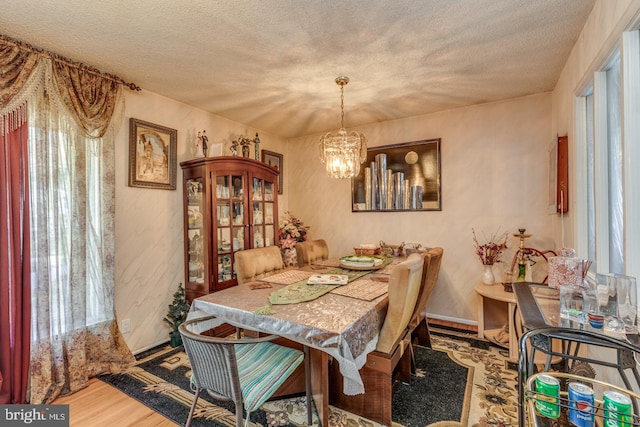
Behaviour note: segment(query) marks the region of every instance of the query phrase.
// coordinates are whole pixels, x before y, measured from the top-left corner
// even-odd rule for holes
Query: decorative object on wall
[[[335,80],[340,87],[341,95],[341,127],[335,134],[330,132],[321,137],[319,142],[320,150],[320,159],[325,164],[327,175],[332,178],[352,178],[358,175],[360,171],[360,165],[365,159],[367,147],[367,141],[365,136],[355,131],[347,132],[344,127],[344,86],[349,83],[349,78],[345,76],[339,76]]]
[[[262,162],[266,163],[269,166],[279,171],[278,186],[278,194],[283,194],[283,155],[278,153],[262,149]]]
[[[441,210],[441,177],[440,138],[371,148],[367,150],[365,167],[352,181],[352,211],[356,212],[379,211],[396,211]]]
[[[564,213],[568,212],[568,143],[568,136],[558,136],[556,140],[550,145],[549,154],[549,195],[548,214]]]
[[[154,124],[130,117],[130,136],[129,177],[129,186],[151,188],[176,190],[177,156],[176,152],[177,142],[177,130]]]

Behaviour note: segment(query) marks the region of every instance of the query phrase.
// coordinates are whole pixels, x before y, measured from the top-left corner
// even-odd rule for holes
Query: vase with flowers
[[[483,275],[483,283],[489,285],[495,284],[495,279],[493,274],[492,267],[495,263],[501,262],[501,256],[503,252],[507,247],[508,233],[500,234],[498,230],[492,234],[489,238],[483,235],[484,239],[483,243],[479,242],[474,228],[472,230],[473,238],[476,254],[482,263],[484,268]]]
[[[288,211],[284,213],[284,218],[280,221],[279,228],[279,243],[285,267],[297,265],[295,245],[299,242],[307,241],[307,234],[309,227],[304,225],[303,221]]]

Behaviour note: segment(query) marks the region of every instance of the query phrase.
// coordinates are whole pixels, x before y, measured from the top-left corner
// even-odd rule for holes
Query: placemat
[[[388,292],[388,282],[384,282],[368,279],[358,279],[346,285],[337,288],[331,291],[331,293],[367,301],[371,301],[383,295]]]
[[[332,267],[338,267],[340,266],[340,262],[339,258],[330,258],[330,259],[314,261],[311,266]]]
[[[269,302],[274,305],[283,304],[292,304],[314,300],[329,292],[339,285],[307,285],[305,278],[303,281],[296,282],[276,291],[272,292],[269,297]]]
[[[391,275],[393,271],[397,265],[398,265],[403,261],[397,260],[392,260],[387,266],[382,269],[379,270],[375,273],[380,274],[384,274]]]
[[[295,270],[288,270],[279,273],[258,279],[256,280],[260,281],[279,284],[289,285],[300,281],[305,280],[316,273],[307,271]]]

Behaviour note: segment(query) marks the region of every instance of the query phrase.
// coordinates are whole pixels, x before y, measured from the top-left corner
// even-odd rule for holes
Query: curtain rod
[[[48,58],[52,60],[66,65],[98,76],[115,82],[127,87],[131,90],[141,91],[141,88],[134,83],[128,82],[117,76],[112,74],[103,72],[96,68],[67,58],[57,54],[34,46],[28,43],[14,39],[10,37],[0,34],[0,40],[10,44],[22,50],[35,53],[41,56]]]

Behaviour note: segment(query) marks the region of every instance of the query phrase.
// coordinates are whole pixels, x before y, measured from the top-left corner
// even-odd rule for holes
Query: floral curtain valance
[[[26,101],[29,95],[29,91],[23,91],[27,83],[38,63],[39,57],[34,53],[21,49],[18,44],[8,42],[4,37],[0,36],[0,135],[4,135],[11,131],[18,129],[26,121]]]
[[[56,94],[86,132],[88,136],[101,137],[105,134],[115,110],[121,91],[121,86],[125,85],[131,89],[140,90],[135,84],[128,83],[117,77],[46,51],[39,50],[25,43],[0,35],[0,134],[4,134],[19,127],[26,119],[25,107],[27,100],[39,86],[43,82],[51,83]]]

